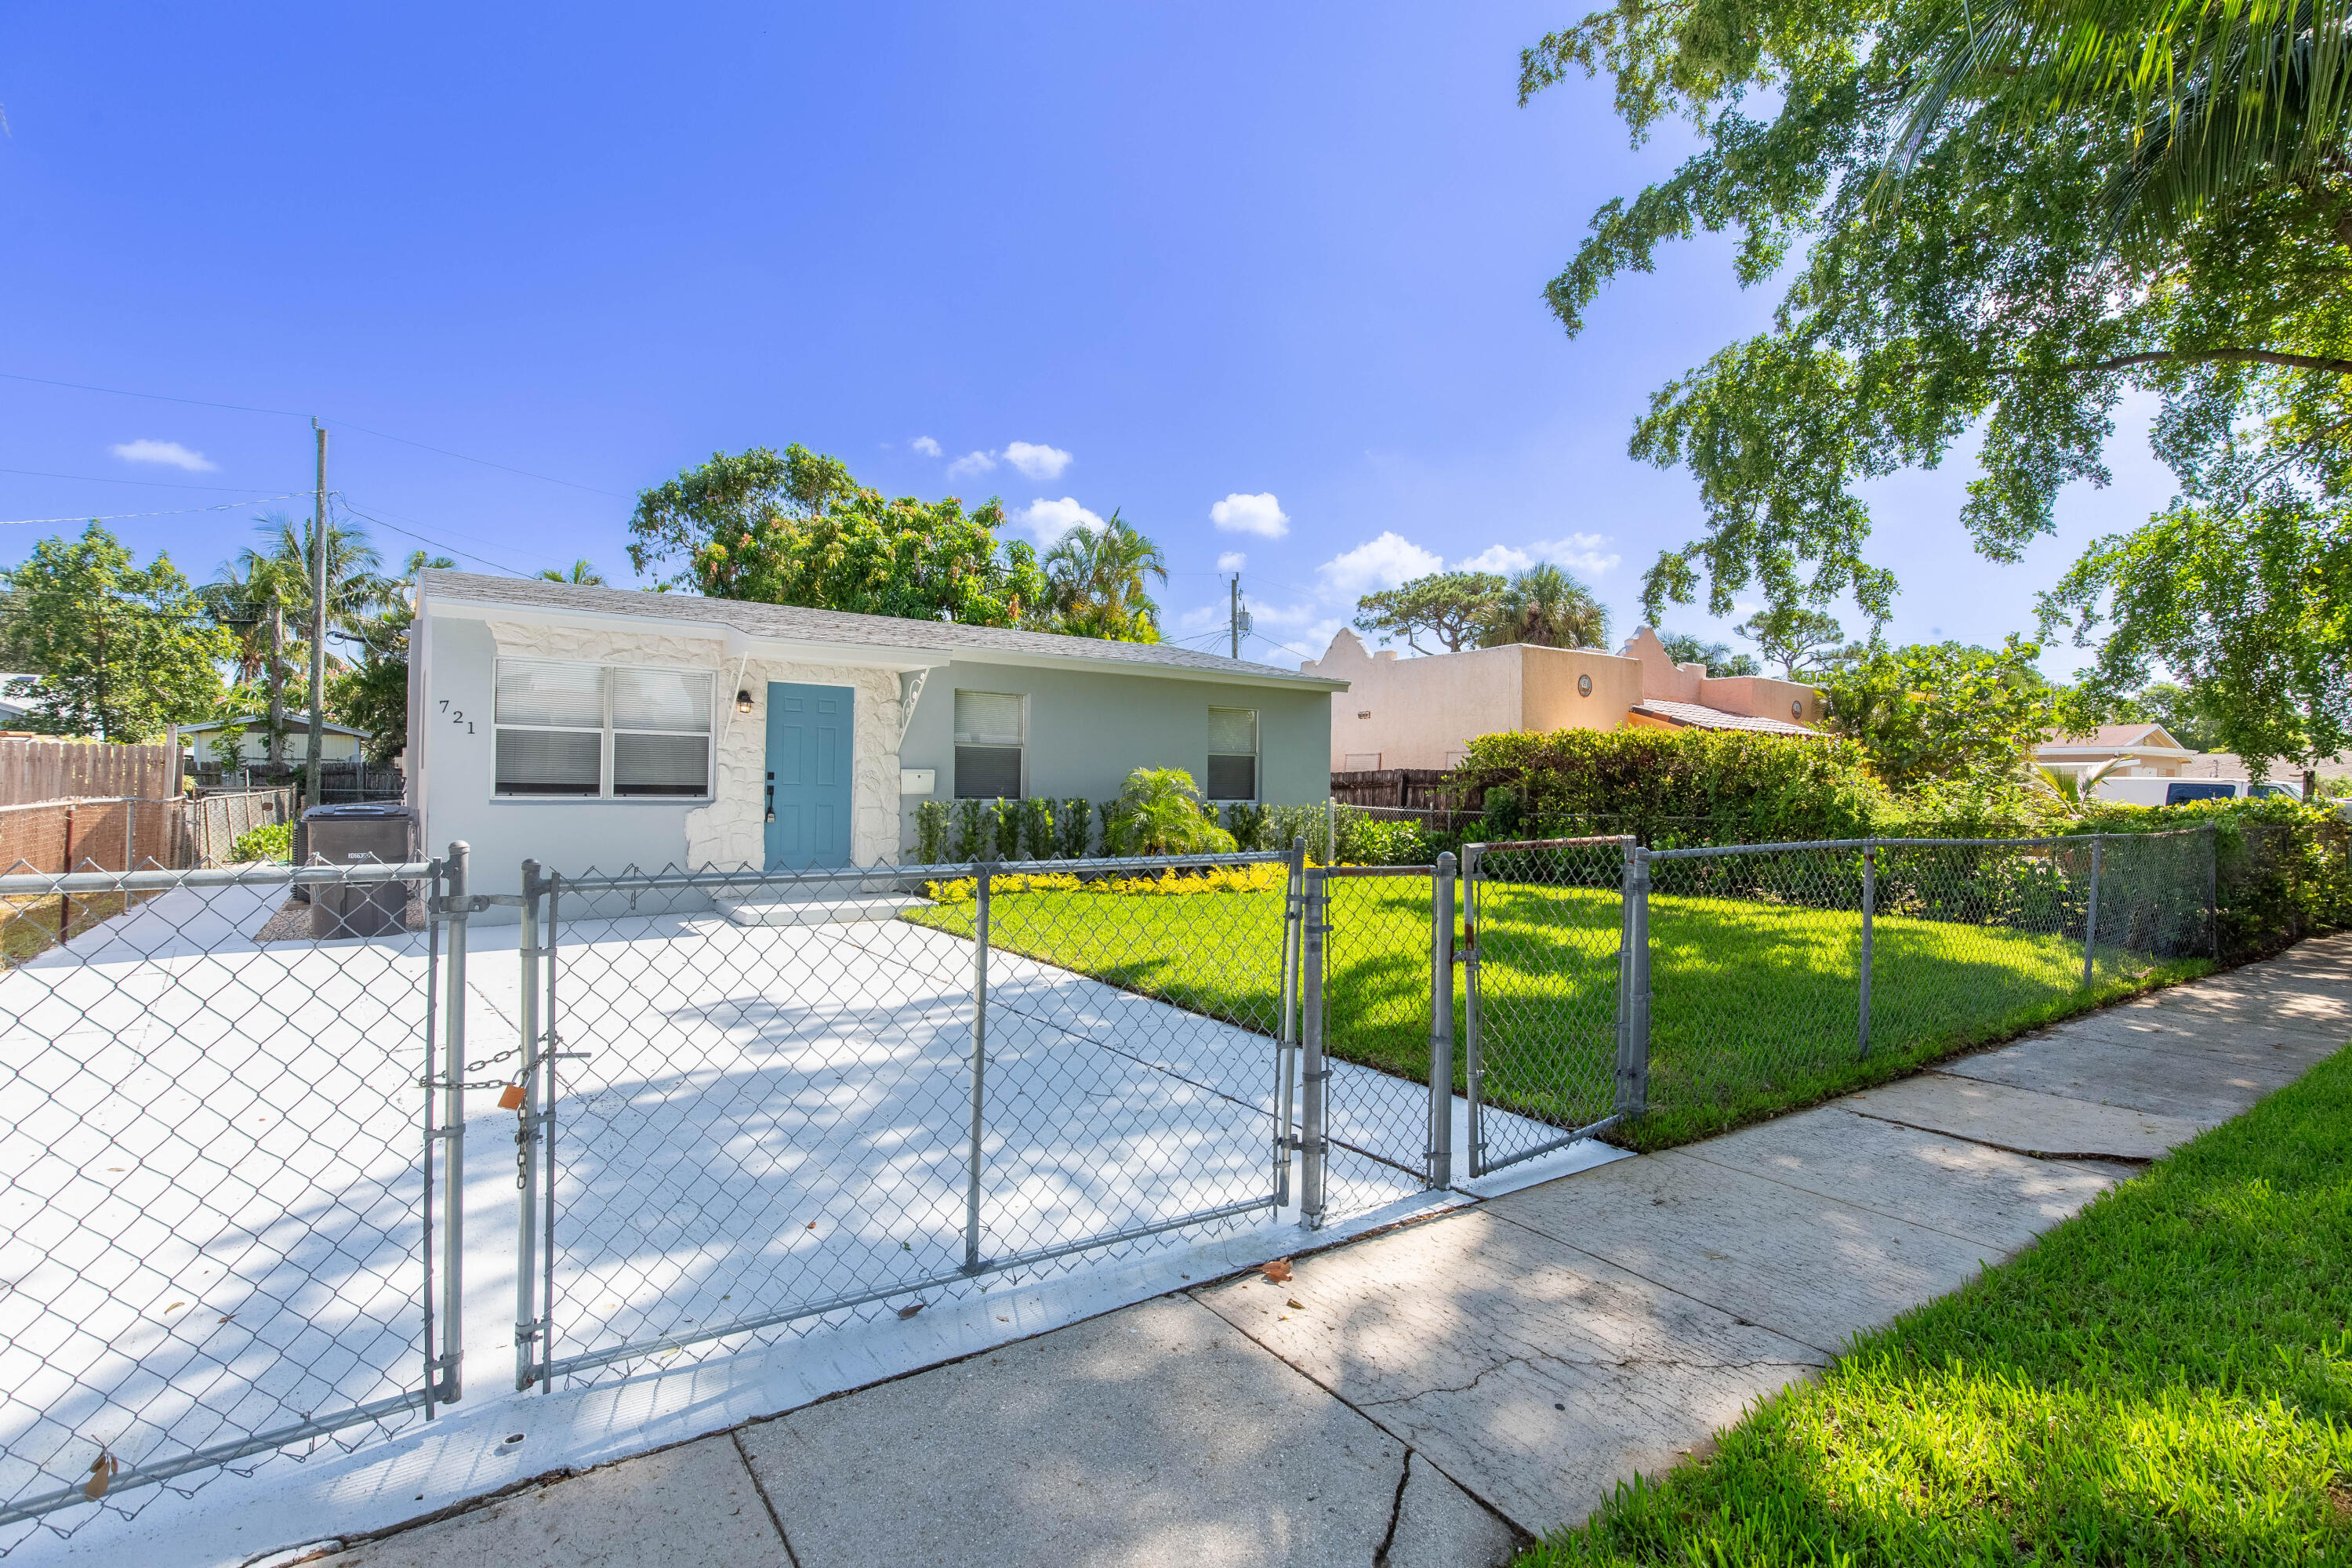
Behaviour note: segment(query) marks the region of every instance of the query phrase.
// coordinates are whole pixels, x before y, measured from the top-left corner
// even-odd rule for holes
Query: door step
[[[783,899],[718,897],[713,903],[731,922],[742,926],[791,926],[890,921],[908,910],[929,906],[930,900],[914,895],[887,894],[828,898]]]

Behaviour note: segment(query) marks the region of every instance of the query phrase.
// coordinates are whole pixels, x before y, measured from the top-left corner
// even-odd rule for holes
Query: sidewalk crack
[[[1850,1113],[1892,1125],[2046,1162],[2071,1161],[2096,1161],[2120,1164],[2144,1166],[2153,1163],[2151,1158],[2111,1152],[2062,1152],[2041,1150],[2006,1143],[1939,1127],[1929,1127],[1885,1115],[1848,1108]]]
[[[1433,1394],[1456,1394],[1473,1392],[1488,1375],[1515,1364],[1534,1365],[1542,1364],[1598,1369],[1644,1368],[1707,1371],[1740,1371],[1764,1369],[1819,1370],[1821,1363],[1767,1359],[1730,1362],[1634,1356],[1621,1358],[1583,1358],[1538,1353],[1507,1355],[1481,1371],[1467,1383],[1460,1385],[1427,1387],[1390,1398],[1357,1402],[1365,1408],[1404,1404]]]
[[[729,1436],[778,1535],[790,1568],[802,1568],[799,1560],[790,1542],[780,1517],[757,1469],[752,1464],[742,1439],[743,1426],[739,1425],[730,1432]]]
[[[1401,1517],[1403,1500],[1410,1477],[1413,1450],[1409,1445],[1403,1447],[1403,1458],[1392,1500],[1391,1514],[1381,1541],[1372,1557],[1372,1568],[1387,1568]]]

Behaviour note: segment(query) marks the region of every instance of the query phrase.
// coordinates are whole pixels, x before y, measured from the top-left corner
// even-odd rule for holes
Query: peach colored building
[[[1813,687],[1765,677],[1709,678],[1700,664],[1675,665],[1652,629],[1643,626],[1616,655],[1602,650],[1517,645],[1406,658],[1391,650],[1370,653],[1351,630],[1339,630],[1323,658],[1301,665],[1303,673],[1347,681],[1349,689],[1332,695],[1331,766],[1334,771],[1451,768],[1462,759],[1472,737],[1494,732],[1642,727],[1744,730],[1791,735],[1811,735],[1823,716],[1822,696]]]

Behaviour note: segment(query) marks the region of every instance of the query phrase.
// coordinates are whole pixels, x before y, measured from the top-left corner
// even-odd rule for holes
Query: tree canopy
[[[2078,728],[2082,717],[2074,695],[2049,685],[2037,667],[2038,647],[2013,636],[1998,650],[1947,643],[1874,649],[1824,676],[1832,731],[1859,742],[1879,779],[1899,792],[1938,782],[1991,784],[2020,783],[2027,774],[2032,748],[2059,729]]]
[[[1481,637],[1486,647],[1521,644],[1564,647],[1597,647],[1606,642],[1609,614],[1590,587],[1555,564],[1539,563],[1513,574],[1497,595],[1492,616]]]
[[[0,660],[14,669],[38,672],[23,689],[36,706],[19,722],[33,730],[121,742],[149,742],[169,724],[212,718],[223,690],[219,667],[236,657],[235,640],[211,622],[194,588],[163,552],[144,567],[102,525],[93,521],[78,539],[42,539],[25,563],[0,574]]]
[[[1116,512],[1099,530],[1075,526],[1045,554],[1043,564],[1052,595],[1051,608],[1058,622],[1054,630],[1112,640],[1151,643],[1160,641],[1159,607],[1144,590],[1147,576],[1167,581],[1168,570],[1160,549]]]
[[[1661,632],[1658,639],[1671,659],[1677,664],[1697,663],[1704,666],[1709,678],[1755,676],[1763,672],[1754,655],[1734,652],[1727,643],[1705,640],[1694,635]]]
[[[2147,660],[2223,673],[2260,710],[2242,739],[2305,756],[2334,739],[2315,671],[2352,667],[2333,610],[2297,622],[2275,610],[2251,651],[2218,652],[2246,628],[2182,578],[2160,592],[2148,566],[2164,541],[2197,536],[2201,580],[2218,585],[2302,578],[2334,594],[2332,542],[2352,474],[2352,167],[2347,164],[2347,16],[2331,4],[2179,7],[2024,0],[1973,7],[1940,0],[1681,0],[1628,3],[1548,37],[1522,55],[1521,100],[1576,72],[1607,74],[1635,141],[1668,117],[1687,120],[1704,145],[1665,180],[1599,209],[1589,238],[1546,290],[1551,310],[1572,334],[1611,278],[1652,267],[1660,246],[1703,231],[1735,233],[1740,282],[1790,275],[1772,329],[1726,348],[1658,390],[1632,438],[1634,456],[1692,472],[1706,514],[1704,533],[1663,552],[1643,580],[1650,616],[1704,592],[1717,615],[1745,588],[1777,605],[1821,604],[1849,593],[1874,623],[1889,615],[1896,583],[1870,555],[1864,484],[1903,467],[1936,465],[1972,433],[1979,438],[1961,521],[1985,556],[2011,562],[2052,525],[2056,494],[2074,479],[2101,483],[2118,405],[2136,390],[2156,400],[2155,449],[2175,472],[2181,500],[2149,533],[2104,540],[2071,574],[2052,608],[2085,639],[2119,639],[2103,663],[2111,676]],[[2273,523],[2290,515],[2316,534],[2290,563]]]
[[[781,455],[764,447],[732,456],[721,453],[668,483],[642,492],[631,521],[633,566],[641,574],[667,565],[667,585],[688,587],[710,596],[999,626],[1037,625],[1052,614],[1053,591],[1030,544],[997,538],[1005,516],[995,500],[967,513],[956,497],[928,503],[908,496],[892,500],[856,483],[840,459],[816,455],[795,444]]]
[[[1800,669],[1839,654],[1844,633],[1839,621],[1824,613],[1798,605],[1775,605],[1756,612],[1733,629],[1756,643],[1763,658],[1782,666],[1786,679],[1796,680]]]
[[[1433,573],[1359,598],[1355,628],[1384,637],[1402,637],[1416,652],[1427,653],[1417,638],[1425,634],[1450,653],[1475,645],[1494,621],[1507,582],[1501,575],[1483,572],[1457,571]]]

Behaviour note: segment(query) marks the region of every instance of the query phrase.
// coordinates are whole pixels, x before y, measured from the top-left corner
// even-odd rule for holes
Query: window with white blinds
[[[496,669],[495,792],[499,795],[594,797],[709,796],[714,689],[710,673],[530,659],[500,659]]]
[[[1209,739],[1206,796],[1220,801],[1249,801],[1256,799],[1258,785],[1258,712],[1249,710],[1213,708],[1209,709]]]
[[[1018,798],[1022,795],[1024,735],[1024,700],[1019,695],[957,690],[954,696],[954,795],[961,798]]]

